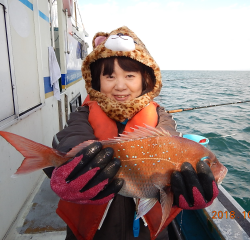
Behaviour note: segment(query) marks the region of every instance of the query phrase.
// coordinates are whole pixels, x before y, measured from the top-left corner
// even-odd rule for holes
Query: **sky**
[[[126,26],[132,30],[143,41],[150,53],[162,70],[250,70],[250,1],[246,0],[182,0],[180,1],[162,0],[90,0],[78,0],[79,8],[85,28],[89,35],[86,39],[90,47],[88,52],[92,51],[92,39],[96,32],[110,32],[122,26]]]

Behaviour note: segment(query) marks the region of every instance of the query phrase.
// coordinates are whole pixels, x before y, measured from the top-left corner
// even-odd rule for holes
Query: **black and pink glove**
[[[211,205],[213,201],[217,196],[219,192],[218,188],[213,175],[208,165],[204,161],[199,161],[196,166],[197,174],[191,164],[187,162],[183,163],[181,167],[181,171],[174,171],[171,177],[171,187],[174,194],[174,205],[180,208],[188,210],[192,210],[201,209]]]
[[[72,159],[63,164],[54,170],[50,181],[52,190],[63,200],[79,204],[104,204],[113,198],[119,191],[122,187],[123,183],[123,179],[113,179],[120,167],[120,160],[113,157],[113,148],[108,148],[102,149],[102,144],[99,142],[95,142],[82,150]]]

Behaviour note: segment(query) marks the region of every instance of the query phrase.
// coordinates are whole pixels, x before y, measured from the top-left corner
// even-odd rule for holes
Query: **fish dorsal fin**
[[[138,213],[137,211],[136,219],[138,219],[143,216],[149,211],[151,210],[158,200],[155,198],[146,199],[148,198],[143,198],[141,199],[140,199],[138,207]]]
[[[97,141],[95,140],[90,140],[83,142],[71,149],[66,155],[66,157],[73,157],[80,151],[84,148],[90,145],[92,143]]]
[[[125,134],[120,134],[119,137],[116,137],[112,139],[105,140],[99,141],[103,144],[114,144],[118,142],[129,141],[137,139],[150,137],[165,136],[171,136],[171,134],[167,131],[161,128],[159,129],[157,129],[148,125],[144,124],[146,126],[144,127],[138,126],[134,126],[138,128],[130,128],[134,130],[133,132],[125,132]],[[90,140],[79,144],[70,151],[67,153],[66,157],[73,157],[81,150],[97,140]]]
[[[144,124],[146,126],[144,127],[138,126],[134,126],[137,128],[130,128],[134,130],[133,132],[123,132],[126,134],[120,134],[119,137],[114,137],[116,138],[112,139],[101,141],[102,143],[107,144],[116,143],[118,142],[129,141],[137,139],[150,137],[165,136],[171,136],[171,134],[167,131],[161,128],[159,129],[157,129],[148,125]]]

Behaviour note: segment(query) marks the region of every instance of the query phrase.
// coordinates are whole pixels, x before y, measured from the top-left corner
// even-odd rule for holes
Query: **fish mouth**
[[[217,183],[219,186],[221,184],[226,175],[228,171],[229,170],[225,167],[220,173],[221,176],[218,178]]]

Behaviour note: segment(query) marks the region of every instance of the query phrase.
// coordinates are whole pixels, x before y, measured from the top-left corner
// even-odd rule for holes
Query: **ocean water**
[[[228,168],[228,173],[223,181],[222,185],[246,211],[250,211],[250,102],[234,104],[220,106],[196,109],[172,114],[177,123],[177,129],[184,134],[195,134],[204,136],[209,139],[209,143],[208,148],[214,152],[219,160]],[[163,87],[159,96],[155,100],[167,110],[171,110],[185,108],[191,108],[218,104],[233,103],[241,101],[250,101],[250,71],[162,71]]]

